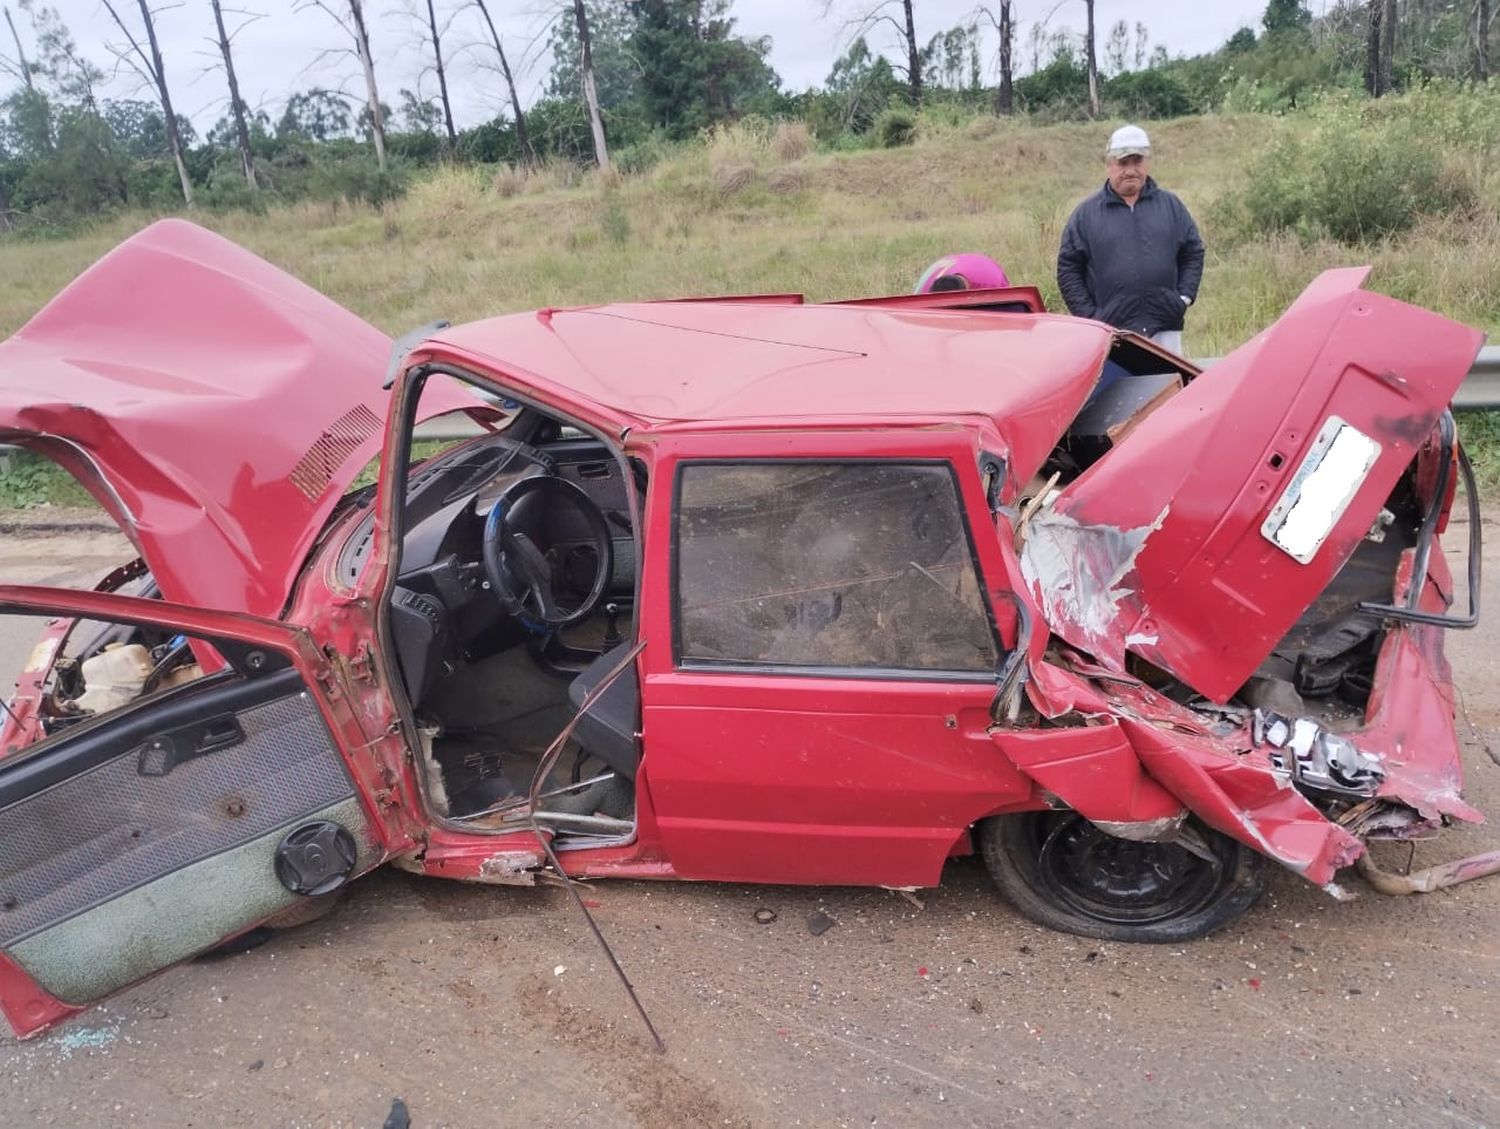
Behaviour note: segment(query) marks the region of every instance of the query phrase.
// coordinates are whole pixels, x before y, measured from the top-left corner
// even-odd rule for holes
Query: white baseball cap
[[[1151,148],[1148,136],[1143,129],[1130,123],[1115,130],[1109,140],[1106,153],[1107,157],[1118,158],[1133,155],[1150,156]]]

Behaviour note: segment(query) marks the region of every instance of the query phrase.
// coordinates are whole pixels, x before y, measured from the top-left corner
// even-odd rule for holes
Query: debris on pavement
[[[814,936],[820,936],[837,924],[836,920],[821,909],[811,914],[807,920],[807,927],[810,934]]]

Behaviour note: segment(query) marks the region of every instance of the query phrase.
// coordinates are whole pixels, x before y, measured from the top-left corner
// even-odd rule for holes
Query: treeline
[[[1361,89],[1374,96],[1441,78],[1486,81],[1494,32],[1490,0],[1338,0],[1316,19],[1300,0],[1269,0],[1258,27],[1239,28],[1216,52],[1173,59],[1141,23],[1096,27],[1093,0],[1045,5],[1021,35],[1016,0],[986,0],[972,20],[922,39],[915,28],[925,0],[823,0],[811,16],[845,29],[847,47],[818,88],[789,92],[769,63],[770,41],[739,34],[729,0],[552,0],[541,96],[523,107],[512,57],[485,0],[416,0],[404,10],[421,30],[426,71],[438,80],[434,96],[398,89],[394,106],[381,93],[365,0],[301,0],[293,18],[335,21],[359,70],[359,95],[324,87],[292,93],[273,113],[251,108],[242,98],[234,51],[236,15],[212,1],[226,112],[202,137],[170,101],[178,61],[163,58],[148,0],[101,0],[119,44],[109,47],[116,70],[135,75],[146,98],[108,98],[104,68],[83,53],[57,11],[31,0],[18,0],[17,15],[5,8],[0,67],[14,82],[0,106],[0,228],[61,223],[122,207],[249,206],[308,197],[347,197],[378,201],[401,193],[412,170],[444,161],[520,165],[559,160],[642,169],[678,143],[718,124],[751,116],[801,119],[823,147],[903,144],[915,135],[918,112],[1025,114],[1048,120],[1076,117],[1159,118],[1221,109],[1280,112],[1328,91]],[[452,61],[460,50],[479,58],[510,111],[474,127],[457,128],[452,103]],[[1058,12],[1083,18],[1082,31],[1049,23]],[[459,15],[477,37],[456,42]]]

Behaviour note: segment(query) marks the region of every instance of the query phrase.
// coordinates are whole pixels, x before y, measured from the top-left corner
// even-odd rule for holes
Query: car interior
[[[521,407],[500,431],[464,441],[408,469],[399,568],[389,605],[389,641],[427,752],[427,798],[436,813],[475,831],[508,832],[531,825],[533,781],[548,749],[580,711],[585,699],[626,658],[632,646],[636,587],[636,543],[632,521],[644,488],[644,467],[623,462],[604,442],[535,409]],[[573,729],[549,776],[537,784],[536,823],[553,830],[558,848],[627,839],[633,834],[640,698],[635,665],[625,662]],[[344,545],[338,571],[349,582],[357,577],[373,541],[373,513]]]

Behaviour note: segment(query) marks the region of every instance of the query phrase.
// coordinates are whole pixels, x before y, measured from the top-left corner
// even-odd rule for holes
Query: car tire
[[[1002,895],[1026,917],[1049,928],[1101,940],[1152,943],[1177,943],[1201,938],[1228,924],[1253,905],[1264,889],[1267,872],[1264,857],[1230,837],[1197,824],[1189,825],[1198,842],[1214,857],[1212,862],[1176,843],[1138,842],[1110,836],[1073,811],[1044,811],[994,817],[978,825],[978,840],[983,861]]]

